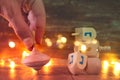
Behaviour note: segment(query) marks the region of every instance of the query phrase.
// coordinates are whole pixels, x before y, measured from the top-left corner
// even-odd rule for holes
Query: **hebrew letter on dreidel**
[[[77,65],[79,68],[80,69],[84,69],[86,67],[87,61],[87,56],[83,54],[79,53],[78,56],[79,56],[77,60]]]
[[[96,32],[94,28],[88,28],[90,27],[86,28],[75,28],[75,33],[72,33],[73,37],[74,35],[76,39],[76,41],[85,40],[95,39],[97,35],[96,36]]]
[[[86,32],[85,31],[84,36],[87,36],[92,37],[92,33],[90,32]]]

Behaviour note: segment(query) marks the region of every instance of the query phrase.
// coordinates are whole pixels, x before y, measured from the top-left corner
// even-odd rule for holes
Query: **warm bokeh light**
[[[53,60],[51,58],[50,61],[45,65],[43,66],[47,67],[51,66],[53,64]]]
[[[102,57],[102,60],[106,60],[106,58],[108,62],[109,61],[111,63],[113,63],[117,61],[118,57],[117,58],[117,53],[104,53]]]
[[[116,62],[114,66],[114,75],[119,76],[120,76],[120,63],[118,62]]]
[[[32,68],[31,67],[31,71],[33,75],[36,75],[36,70]]]
[[[109,62],[105,60],[105,61],[102,62],[102,71],[103,73],[107,73],[108,71],[109,66]]]
[[[115,61],[111,61],[111,63],[109,64],[115,65],[117,63]]]
[[[48,38],[45,39],[45,42],[49,48],[50,47],[52,46],[52,41]]]
[[[92,42],[93,44],[97,44],[99,42],[95,39],[93,39]]]
[[[0,61],[0,65],[3,66],[4,66],[5,62],[2,58]]]
[[[9,63],[10,71],[10,77],[13,78],[15,77],[15,68],[16,66],[15,62],[9,59],[10,65]]]
[[[54,64],[53,59],[49,59],[51,60],[45,65],[44,65],[43,69],[45,73],[49,73],[51,71],[50,66],[52,66]]]
[[[64,48],[65,45],[63,44],[59,44],[58,47],[60,49]]]
[[[75,41],[74,44],[74,46],[79,46],[80,44],[80,42],[79,41]]]
[[[10,61],[10,65],[9,65],[11,69],[14,69],[16,65],[14,61],[8,60]]]
[[[67,42],[67,38],[65,37],[61,37],[61,41],[62,43],[66,43]]]
[[[30,53],[26,51],[23,51],[22,56],[22,60],[26,57],[30,55]]]
[[[67,42],[67,38],[61,35],[58,35],[58,38],[56,42],[58,46],[59,49],[65,48],[64,47]]]
[[[86,52],[87,49],[86,45],[81,45],[81,52]]]
[[[8,44],[10,48],[15,48],[16,44],[14,43],[16,42],[10,41]]]
[[[14,79],[15,75],[16,77],[15,70],[16,69],[12,68],[10,70],[10,76],[9,74],[10,78]]]
[[[60,43],[66,43],[67,42],[67,38],[61,35],[61,37],[59,34],[57,41],[58,45]]]

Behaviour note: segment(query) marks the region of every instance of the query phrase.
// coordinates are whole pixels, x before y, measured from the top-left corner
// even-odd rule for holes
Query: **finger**
[[[23,42],[28,49],[31,50],[32,46],[33,48],[34,42],[33,36],[31,32],[31,31],[28,26],[25,22],[21,12],[19,4],[18,5],[17,1],[13,0],[15,1],[11,1],[8,5],[8,3],[5,3],[5,7],[3,9],[4,16],[6,17],[9,22],[10,23],[14,26],[12,27],[14,30],[16,34]]]
[[[42,2],[42,0],[34,0],[34,1],[31,6],[31,10],[30,14],[31,18],[30,19],[30,23],[31,27],[35,30],[35,37],[36,43],[40,44],[42,41],[43,36],[45,31],[46,17],[44,6]]]

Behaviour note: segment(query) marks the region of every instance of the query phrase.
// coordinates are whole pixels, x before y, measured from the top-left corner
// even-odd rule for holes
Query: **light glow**
[[[119,76],[120,74],[120,63],[116,62],[114,66],[114,72],[115,76]]]
[[[109,62],[105,60],[105,61],[102,62],[102,72],[104,73],[108,73],[109,63]]]
[[[59,44],[58,47],[60,49],[64,48],[64,44]]]
[[[93,44],[97,44],[99,42],[95,39],[93,40],[92,41]]]
[[[26,51],[23,51],[22,56],[22,60],[26,58],[24,57],[26,57],[30,55],[30,53]]]
[[[67,42],[67,38],[65,37],[61,37],[61,41],[62,43],[66,43]]]
[[[49,48],[50,47],[52,46],[52,41],[48,38],[45,39],[45,42]]]
[[[64,47],[67,42],[67,38],[61,35],[58,35],[58,38],[56,42],[58,46],[59,49],[65,48]]]
[[[3,66],[4,66],[5,62],[2,58],[0,61],[0,65]]]
[[[45,65],[43,66],[47,67],[51,66],[53,64],[53,60],[51,58],[50,61]]]
[[[10,65],[9,65],[11,69],[14,69],[16,65],[15,66],[15,62],[10,60]]]
[[[50,67],[51,66],[54,64],[52,59],[45,65],[44,65],[43,69],[45,73],[50,73],[51,70]]]
[[[10,71],[10,77],[13,78],[15,77],[15,68],[16,66],[15,62],[9,59],[10,65],[9,63]]]
[[[79,41],[75,41],[74,44],[75,46],[79,46],[80,44],[80,42]]]
[[[86,52],[87,48],[86,45],[81,45],[81,50],[82,52]]]
[[[14,43],[16,42],[10,41],[8,44],[10,48],[15,48],[16,44]]]
[[[63,35],[59,36],[58,35],[57,43],[59,44],[60,43],[64,43],[64,45],[67,41],[67,38],[62,36]]]

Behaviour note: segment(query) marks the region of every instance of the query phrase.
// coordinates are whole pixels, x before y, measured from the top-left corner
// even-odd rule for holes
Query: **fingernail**
[[[26,37],[23,41],[28,50],[32,51],[32,50],[34,46],[34,40],[29,37],[27,39]]]

